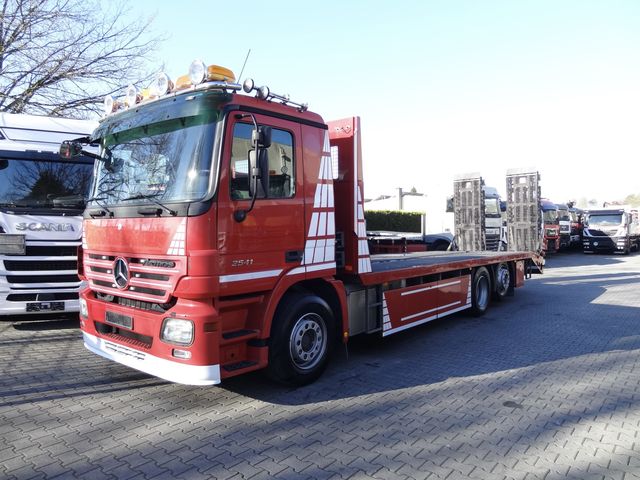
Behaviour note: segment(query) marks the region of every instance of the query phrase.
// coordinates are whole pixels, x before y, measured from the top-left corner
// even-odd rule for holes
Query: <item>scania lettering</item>
[[[62,160],[58,154],[61,141],[86,136],[97,126],[96,122],[37,116],[0,113],[0,316],[30,314],[79,312],[78,292],[81,284],[77,274],[77,250],[81,240],[82,218],[86,196],[89,191],[93,172],[93,159],[80,155],[71,160]]]
[[[226,378],[264,368],[277,381],[300,386],[316,379],[327,364],[333,345],[363,333],[387,336],[466,309],[480,315],[488,309],[491,297],[504,298],[524,283],[526,264],[538,258],[531,252],[422,252],[370,256],[365,225],[360,118],[354,117],[327,123],[305,106],[247,80],[240,86],[229,69],[194,61],[188,75],[171,82],[166,75],[159,76],[152,91],[139,93],[130,87],[124,109],[108,98],[105,104],[108,114],[91,137],[102,146],[94,190],[84,217],[83,272],[89,286],[82,293],[81,327],[87,349],[101,356],[170,381],[196,385],[217,384]],[[71,143],[64,149],[75,152],[82,147]]]

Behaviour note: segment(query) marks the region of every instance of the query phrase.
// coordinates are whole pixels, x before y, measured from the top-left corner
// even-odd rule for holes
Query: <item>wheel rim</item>
[[[302,370],[309,370],[314,368],[322,359],[327,347],[327,334],[325,322],[320,315],[313,313],[307,313],[297,320],[292,330],[290,338],[290,355],[296,367]]]
[[[477,307],[483,311],[488,305],[489,297],[489,281],[487,275],[481,275],[477,283],[477,293],[476,291]]]
[[[508,266],[502,263],[498,268],[496,279],[496,290],[499,295],[505,295],[509,287],[510,279],[510,275]]]

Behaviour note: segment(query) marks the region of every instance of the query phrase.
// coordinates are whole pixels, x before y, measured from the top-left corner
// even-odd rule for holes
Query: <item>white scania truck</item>
[[[62,141],[86,136],[97,126],[97,122],[18,114],[0,113],[0,320],[12,315],[56,314],[79,311],[78,293],[81,285],[77,275],[77,250],[82,238],[82,214],[93,177],[93,158],[76,157],[72,160],[62,160],[58,153]]]

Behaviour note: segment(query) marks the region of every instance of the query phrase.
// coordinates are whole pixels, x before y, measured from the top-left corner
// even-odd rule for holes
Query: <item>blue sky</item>
[[[610,201],[640,190],[640,1],[477,1],[465,0],[373,2],[355,1],[295,2],[291,1],[253,2],[184,1],[161,9],[158,2],[143,0],[130,5],[134,16],[155,12],[154,31],[168,36],[149,65],[163,66],[173,78],[185,73],[194,57],[231,68],[238,76],[248,49],[252,50],[242,79],[251,76],[258,85],[267,84],[273,92],[290,94],[293,100],[305,102],[327,120],[356,115],[361,116],[366,197],[392,192],[395,187],[414,188],[438,198],[451,192],[454,175],[479,171],[489,184],[504,192],[504,175],[508,168],[535,166],[541,173],[544,195],[558,202],[584,197]]]

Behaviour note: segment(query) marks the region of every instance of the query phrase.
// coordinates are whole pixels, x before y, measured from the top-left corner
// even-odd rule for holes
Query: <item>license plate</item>
[[[26,308],[26,312],[37,312],[60,311],[65,311],[65,306],[64,302],[30,302],[32,303],[27,303]]]
[[[123,327],[129,329],[133,329],[133,321],[132,317],[125,315],[109,311],[107,311],[105,317],[106,322],[112,325]]]

